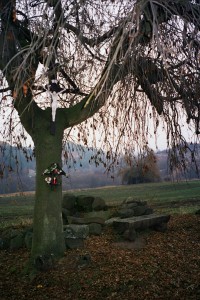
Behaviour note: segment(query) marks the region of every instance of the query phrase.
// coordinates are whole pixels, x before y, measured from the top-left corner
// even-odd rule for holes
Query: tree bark
[[[58,163],[61,167],[62,144],[63,132],[60,128],[56,128],[56,135],[51,135],[49,130],[46,130],[46,126],[41,124],[40,130],[34,136],[36,164],[36,189],[34,213],[33,236],[31,255],[31,261],[33,262],[38,256],[43,255],[47,256],[52,254],[56,258],[62,257],[64,255],[65,247],[63,231],[61,203],[62,199],[62,184],[53,187],[48,185],[43,174],[44,170],[48,168],[53,162]]]

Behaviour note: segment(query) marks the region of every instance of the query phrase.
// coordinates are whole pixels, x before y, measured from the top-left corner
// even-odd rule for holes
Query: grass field
[[[83,193],[91,195],[100,196],[105,199],[108,204],[114,204],[121,203],[125,199],[130,196],[136,199],[146,200],[151,204],[169,204],[172,202],[177,201],[200,200],[200,180],[194,181],[171,183],[154,183],[130,185],[116,186],[111,186],[102,188],[90,189],[78,191],[74,191],[74,194],[78,195]]]
[[[192,213],[200,208],[200,179],[195,181],[168,183],[157,183],[116,186],[111,186],[99,188],[75,190],[65,191],[74,193],[76,195],[84,194],[102,197],[106,202],[110,206],[121,204],[126,197],[134,197],[135,199],[146,200],[150,206],[159,211],[171,213]],[[18,223],[29,222],[32,218],[34,203],[34,193],[28,192],[26,193],[18,193],[6,195],[0,195],[0,215],[1,219],[0,223],[0,227],[5,227],[11,222]]]

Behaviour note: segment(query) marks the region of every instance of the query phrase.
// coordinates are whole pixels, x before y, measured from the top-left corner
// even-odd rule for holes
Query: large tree
[[[78,139],[87,144],[88,134],[92,135],[97,127],[103,129],[101,138],[108,146],[107,159],[109,160],[122,150],[126,153],[130,145],[133,149],[135,144],[146,145],[150,122],[156,131],[159,121],[165,120],[167,140],[170,146],[186,145],[181,133],[180,118],[185,116],[188,123],[195,126],[195,133],[199,133],[200,106],[199,99],[199,82],[200,10],[199,1],[183,0],[170,1],[166,0],[76,0],[72,1],[58,0],[0,0],[0,32],[1,106],[1,114],[5,113],[2,133],[5,139],[9,136],[20,146],[26,136],[17,123],[16,112],[22,126],[34,142],[36,162],[36,193],[34,217],[34,233],[31,256],[33,261],[38,255],[48,255],[52,253],[57,257],[62,256],[65,250],[62,229],[61,207],[62,189],[60,184],[53,192],[42,176],[45,169],[55,162],[61,165],[61,160],[63,141],[73,127],[82,124],[78,132]],[[84,122],[95,114],[87,131]],[[111,152],[113,144],[116,150]]]

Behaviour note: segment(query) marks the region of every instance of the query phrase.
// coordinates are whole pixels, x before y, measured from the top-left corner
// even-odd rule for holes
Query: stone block
[[[17,250],[23,247],[24,245],[24,238],[23,234],[19,233],[21,234],[19,234],[10,240],[10,250]]]
[[[148,206],[145,212],[145,215],[149,215],[154,213],[153,209],[149,207]]]
[[[21,230],[9,228],[5,230],[2,232],[2,237],[4,238],[11,239],[15,237],[20,234],[21,234]]]
[[[135,197],[127,197],[123,202],[123,204],[126,204],[135,202],[137,201],[133,198]]]
[[[122,208],[133,209],[139,205],[135,202],[132,203],[124,204],[123,203]]]
[[[131,241],[135,241],[137,237],[137,234],[134,228],[132,227],[126,230],[125,231],[123,234],[123,238],[126,240]]]
[[[71,211],[75,211],[76,201],[76,196],[71,193],[65,193],[63,196],[62,202],[62,206],[63,208],[68,210]]]
[[[101,235],[102,231],[102,225],[96,223],[93,223],[89,224],[89,234],[92,235],[97,235],[97,236]]]
[[[66,238],[65,241],[66,248],[71,249],[85,248],[84,247],[84,239],[78,238]]]
[[[113,221],[113,228],[118,232],[116,233],[122,234],[127,230],[129,229],[129,223],[127,222],[121,222],[122,219],[117,219],[119,220]]]
[[[26,248],[30,250],[32,245],[33,233],[31,231],[27,231],[29,232],[26,232],[24,239],[24,241]]]
[[[116,221],[121,218],[117,217],[113,217],[105,221],[105,225],[110,226],[112,226],[114,221]]]
[[[127,229],[132,228],[133,228],[136,230],[140,230],[150,228],[154,228],[158,225],[164,223],[168,224],[166,223],[169,221],[170,217],[170,215],[160,215],[153,214],[149,215],[145,215],[136,217],[134,217],[123,219],[119,219],[113,222],[113,226],[116,231],[120,234],[124,233]]]
[[[94,211],[86,213],[84,215],[85,220],[89,219],[93,219],[91,218],[95,219],[95,217],[98,221],[98,219],[100,220],[104,220],[104,222],[111,217],[111,211],[109,210],[103,211],[105,210],[100,210],[102,211]],[[93,223],[98,223],[100,222],[93,221]]]
[[[166,232],[167,228],[167,222],[162,222],[162,223],[154,225],[153,227],[152,225],[152,229],[159,232]]]
[[[76,207],[78,211],[88,212],[92,211],[92,205],[95,198],[92,196],[83,195],[79,195],[78,197],[77,195],[76,203]]]
[[[92,209],[95,211],[99,211],[108,209],[107,208],[106,204],[104,200],[105,199],[103,199],[100,197],[95,197],[95,198],[92,204]]]
[[[134,216],[134,214],[135,210],[128,208],[121,208],[123,209],[119,209],[117,212],[117,216],[119,216],[121,218],[128,218]]]
[[[128,204],[126,205],[131,204],[135,205],[134,204],[137,206],[138,205],[147,205],[147,202],[146,201],[142,201],[138,199],[136,199],[133,197],[129,197],[127,198],[123,201],[123,205]]]
[[[70,214],[70,210],[63,208],[62,209],[62,215],[66,220],[67,218]]]
[[[64,232],[64,236],[65,238],[76,239],[84,239],[88,237],[89,233],[89,226],[87,225],[71,224],[69,225],[67,225],[63,226]]]
[[[97,223],[103,225],[105,223],[105,219],[104,218],[96,217],[86,217],[82,218],[70,216],[69,215],[68,220],[69,224],[77,224],[81,225],[82,224],[86,224]]]
[[[146,206],[140,205],[142,206],[138,206],[133,209],[134,213],[133,216],[141,216],[145,214],[147,209],[149,208]]]

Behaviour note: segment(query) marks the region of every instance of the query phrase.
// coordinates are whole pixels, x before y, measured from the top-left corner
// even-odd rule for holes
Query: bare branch
[[[120,26],[116,26],[112,28],[101,36],[99,36],[95,38],[88,38],[82,34],[80,29],[77,28],[69,23],[65,22],[64,24],[64,28],[68,30],[73,32],[78,38],[82,43],[88,45],[92,47],[97,46],[111,37],[118,31],[119,27]]]
[[[70,77],[71,76],[67,75],[67,74],[61,67],[60,71],[63,76],[69,83],[74,89],[75,90],[79,91],[79,88],[76,84]]]
[[[0,93],[4,93],[5,92],[10,91],[10,87],[8,87],[6,88],[0,89]]]

